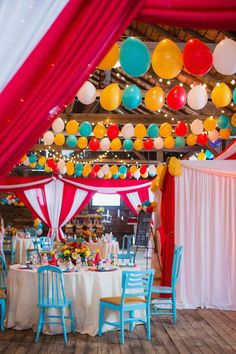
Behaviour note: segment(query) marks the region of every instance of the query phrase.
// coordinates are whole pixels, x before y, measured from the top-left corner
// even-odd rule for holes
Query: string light
[[[167,83],[167,85],[170,85],[171,83],[172,82],[168,80]]]
[[[159,80],[159,82],[162,82],[163,81],[161,77]]]
[[[231,81],[232,86],[233,85],[235,84],[235,80],[233,78]]]

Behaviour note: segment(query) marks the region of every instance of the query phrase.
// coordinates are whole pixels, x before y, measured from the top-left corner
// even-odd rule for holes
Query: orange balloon
[[[231,134],[230,129],[228,128],[226,129],[220,129],[219,134],[219,136],[223,139],[229,139],[229,138]]]
[[[144,101],[146,106],[149,110],[156,111],[162,108],[165,102],[165,96],[164,92],[161,87],[157,86],[154,87],[148,90],[145,96],[145,100]]]
[[[138,151],[143,149],[143,140],[141,139],[136,139],[134,142],[134,149]]]
[[[187,145],[192,146],[194,146],[197,142],[197,136],[193,134],[189,134],[186,140],[187,144]]]
[[[98,69],[103,70],[108,70],[112,68],[115,65],[119,58],[119,47],[117,43],[116,42],[105,56],[98,66]]]

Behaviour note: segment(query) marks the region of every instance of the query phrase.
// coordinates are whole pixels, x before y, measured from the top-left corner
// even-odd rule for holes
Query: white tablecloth
[[[32,239],[14,238],[13,241],[13,247],[15,247],[15,262],[18,263],[22,263],[22,264],[26,263],[27,257],[27,250],[29,249],[33,249],[34,247],[34,245]]]
[[[100,256],[103,259],[105,259],[110,256],[111,252],[113,255],[117,255],[119,252],[119,245],[117,241],[113,242],[109,242],[105,243],[106,242],[96,243],[87,243],[88,248],[89,246],[90,251],[96,253],[97,250],[99,250]]]
[[[121,283],[122,271],[118,270],[110,272],[99,272],[89,271],[84,268],[80,272],[66,273],[63,274],[66,294],[67,297],[73,299],[73,307],[75,318],[75,326],[76,330],[83,334],[96,335],[98,330],[99,310],[99,301],[101,297],[110,296],[117,296],[121,295]],[[20,270],[16,264],[10,267],[8,277],[7,298],[6,327],[20,330],[32,328],[36,331],[39,317],[39,310],[37,306],[37,272],[32,270]],[[44,325],[43,332],[49,334],[62,333],[61,325]],[[119,314],[114,311],[105,311],[105,319],[109,321],[119,321]],[[115,328],[104,324],[103,331]],[[50,310],[51,314],[55,314],[54,310]],[[140,316],[140,312],[137,311],[137,315]],[[67,329],[69,326],[69,322],[67,322]]]

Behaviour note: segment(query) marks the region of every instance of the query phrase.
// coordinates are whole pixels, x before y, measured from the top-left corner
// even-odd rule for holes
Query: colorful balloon
[[[236,71],[236,42],[231,39],[227,38],[226,38],[216,45],[216,46],[213,52],[213,64],[216,70],[220,73],[224,75],[233,75]]]
[[[158,150],[162,149],[164,145],[164,142],[162,138],[160,137],[156,138],[154,140],[154,147]]]
[[[213,142],[218,140],[219,136],[219,132],[216,130],[211,130],[213,131],[209,131],[208,135],[208,139]]]
[[[92,128],[91,124],[87,121],[86,121],[82,123],[79,128],[79,132],[81,136],[87,137],[91,134],[92,130]]]
[[[54,141],[54,135],[51,131],[47,131],[43,136],[43,140],[45,145],[52,145]]]
[[[98,165],[94,165],[93,169],[96,173],[100,170],[100,166]]]
[[[183,61],[186,68],[191,74],[199,76],[204,75],[211,69],[213,63],[213,59],[212,54],[209,48],[206,44],[201,41],[197,39],[191,39],[189,40],[188,40],[185,46],[183,53]]]
[[[147,133],[146,126],[145,128],[144,124],[140,123],[136,125],[134,129],[134,135],[139,139],[141,139],[145,137]]]
[[[90,82],[89,81],[85,81],[85,82],[81,87],[77,93],[76,96],[77,96],[79,101],[85,105],[89,105],[93,103],[96,99],[96,95],[97,95],[95,86]]]
[[[101,150],[106,151],[110,149],[110,145],[111,145],[109,138],[105,137],[107,138],[103,138],[100,142],[100,148]]]
[[[106,130],[105,126],[101,123],[97,123],[93,130],[94,135],[96,138],[101,139],[105,136],[106,132]]]
[[[183,137],[179,136],[178,135],[175,139],[175,146],[177,147],[181,147],[185,146],[185,139]]]
[[[137,139],[134,141],[134,145],[133,145],[135,150],[139,151],[143,149],[143,140],[141,139]]]
[[[187,99],[188,106],[195,110],[199,110],[204,108],[206,105],[208,101],[208,95],[206,89],[201,85],[196,85],[188,92]]]
[[[37,156],[35,154],[31,154],[29,157],[29,161],[31,164],[36,162],[37,160]]]
[[[194,146],[197,142],[197,136],[193,134],[189,134],[187,137],[186,141],[187,145],[192,146]]]
[[[150,64],[150,55],[149,51],[147,47],[143,42],[138,39],[133,37],[128,37],[122,44],[120,51],[120,63],[123,70],[130,76],[137,77],[141,76],[145,74],[149,68]]]
[[[117,43],[115,43],[108,52],[99,64],[98,67],[98,69],[103,70],[110,70],[116,63],[119,59],[119,47]]]
[[[231,125],[234,127],[236,127],[236,113],[234,113],[231,118]]]
[[[190,128],[193,134],[198,135],[201,133],[202,133],[203,129],[203,124],[201,120],[197,119],[196,119],[190,124]]]
[[[171,125],[168,123],[167,122],[163,123],[160,127],[160,136],[163,137],[167,137],[171,135],[172,131]]]
[[[118,169],[119,170],[117,165],[113,165],[113,167],[112,165],[110,170],[113,175],[118,173]]]
[[[217,84],[212,91],[211,95],[212,101],[217,107],[224,107],[230,104],[232,98],[232,94],[230,88],[225,83],[221,82],[218,86]]]
[[[165,96],[164,92],[161,87],[157,86],[154,87],[148,90],[145,96],[145,100],[144,101],[147,108],[152,111],[156,111],[162,108],[165,102]]]
[[[124,138],[125,139],[129,139],[133,137],[134,135],[134,128],[132,124],[130,123],[125,124],[122,128],[121,133]]]
[[[77,144],[80,149],[85,149],[88,145],[88,141],[87,137],[82,136],[80,137],[79,138]]]
[[[122,102],[125,107],[129,109],[136,109],[140,104],[142,100],[142,95],[141,91],[137,85],[130,85],[123,91],[122,98]]]
[[[209,117],[205,120],[203,124],[206,131],[211,131],[215,129],[216,127],[216,119],[213,119],[215,118],[211,116]]]
[[[175,128],[175,134],[178,136],[182,137],[186,135],[188,131],[188,128],[187,123],[186,123],[182,121],[178,121],[178,122]]]
[[[144,142],[144,148],[147,150],[152,150],[154,145],[154,143],[152,139],[151,138],[147,138]]]
[[[65,142],[65,138],[64,134],[60,133],[58,135],[57,133],[54,139],[54,141],[55,145],[60,146],[62,146]]]
[[[98,150],[100,145],[99,141],[96,137],[92,137],[90,140],[89,145],[90,150],[92,151],[96,151]]]
[[[208,137],[206,133],[202,133],[198,135],[197,139],[197,143],[200,145],[206,145],[207,141],[208,141]]]
[[[180,72],[183,66],[182,54],[180,50],[176,44],[172,41],[168,39],[162,39],[156,47],[153,52],[151,61],[153,69],[156,74],[162,78],[167,79],[171,79],[177,76]]]
[[[100,99],[100,104],[105,110],[110,111],[114,110],[118,108],[121,102],[121,91],[119,87],[116,83],[114,83],[109,85],[101,92]]]
[[[233,103],[236,104],[236,88],[234,88],[233,93]]]
[[[228,128],[224,129],[220,129],[219,134],[220,138],[225,139],[229,139],[229,138],[231,134],[230,129]]]
[[[214,154],[213,156],[212,152],[207,149],[205,152],[206,158],[209,159],[213,159],[214,158]]]
[[[111,124],[107,129],[107,135],[109,139],[114,139],[118,137],[119,133],[119,128],[117,124]]]
[[[159,133],[159,129],[157,125],[157,124],[154,123],[150,125],[149,126],[147,130],[147,133],[148,137],[153,138],[154,138],[158,137]]]
[[[42,156],[38,159],[38,164],[42,165],[41,166],[45,165],[47,160],[46,161],[46,157]]]
[[[133,149],[133,141],[130,139],[124,139],[123,143],[123,147],[124,149],[129,151]]]
[[[78,131],[78,124],[76,120],[71,120],[67,122],[66,127],[66,132],[69,134],[76,134]]]
[[[66,140],[66,144],[70,147],[75,147],[77,144],[77,139],[75,135],[69,135]]]
[[[119,168],[119,173],[122,174],[126,174],[127,170],[127,167],[125,165],[121,165]]]
[[[116,138],[112,140],[111,143],[111,150],[120,150],[122,146],[121,141],[119,138]]]
[[[226,115],[222,114],[218,119],[218,127],[221,129],[225,129],[229,127],[230,123],[229,119]]]
[[[174,147],[175,141],[173,137],[171,136],[169,136],[165,138],[164,143],[165,148],[170,149],[172,149]]]
[[[61,133],[64,129],[65,125],[63,120],[61,119],[63,118],[58,117],[57,120],[56,118],[52,124],[52,128],[54,132],[54,133],[58,134],[56,133]]]
[[[184,88],[178,85],[177,85],[171,89],[168,93],[166,99],[168,105],[171,109],[175,110],[179,110],[183,108],[185,106],[186,102],[186,92]]]
[[[204,152],[200,152],[197,157],[199,161],[200,160],[206,160],[206,156]]]

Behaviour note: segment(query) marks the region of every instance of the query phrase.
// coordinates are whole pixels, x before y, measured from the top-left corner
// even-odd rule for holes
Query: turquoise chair
[[[62,271],[57,267],[53,266],[45,266],[38,269],[38,307],[40,307],[40,315],[37,332],[36,339],[36,343],[38,343],[39,335],[43,328],[44,324],[62,324],[64,339],[65,343],[67,343],[67,332],[65,322],[65,318],[70,318],[71,322],[71,330],[74,334],[74,316],[72,308],[72,300],[66,298],[63,279],[62,275]],[[60,310],[60,316],[54,315],[45,315],[45,311],[52,308],[56,308]],[[65,308],[69,306],[70,316],[65,316],[64,313]],[[52,317],[52,321],[45,321],[45,319],[48,319]],[[60,318],[61,322],[54,320]]]
[[[0,318],[0,329],[3,333],[4,329],[4,322],[5,316],[6,300],[6,295],[4,291],[0,289],[0,309],[1,313]]]
[[[13,245],[13,237],[11,236],[5,236],[3,242],[3,251],[5,255],[6,256],[10,256],[10,263],[13,264],[15,263],[15,247]]]
[[[170,297],[160,297],[151,301],[151,316],[155,315],[160,316],[167,315],[171,315],[173,318],[174,325],[177,321],[176,300],[176,285],[178,280],[183,249],[183,246],[175,246],[172,266],[171,283],[171,287],[163,286],[152,286],[152,294],[164,294]]]
[[[33,241],[33,248],[29,249],[27,249],[27,261],[32,261],[32,257],[35,252],[38,254],[40,253],[41,249],[41,243],[40,238],[36,237],[32,239]]]
[[[125,235],[123,236],[122,245],[122,252],[118,254],[117,258],[122,260],[122,264],[124,260],[128,260],[131,263],[135,263],[136,252],[132,251],[133,239],[133,235]],[[126,246],[126,251],[125,249]]]
[[[154,270],[148,270],[144,271],[122,271],[122,296],[116,297],[105,297],[100,299],[99,326],[98,335],[101,336],[102,334],[102,328],[104,323],[120,328],[120,340],[121,344],[124,344],[124,328],[126,323],[129,323],[129,328],[132,333],[135,322],[140,322],[146,325],[147,337],[148,341],[151,339],[150,322],[150,307],[151,291],[153,280],[154,274]],[[109,322],[104,320],[104,312],[105,308],[111,309],[119,312],[120,316],[120,322]],[[134,317],[134,310],[146,310],[146,315],[144,318]],[[125,312],[129,312],[129,317],[127,318],[124,317]]]
[[[3,257],[1,255],[0,257],[0,289],[5,290],[6,290],[6,280],[8,273],[8,271],[6,263]]]
[[[52,244],[51,240],[47,237],[40,237],[41,245],[41,252],[45,251],[46,252],[52,251]]]

